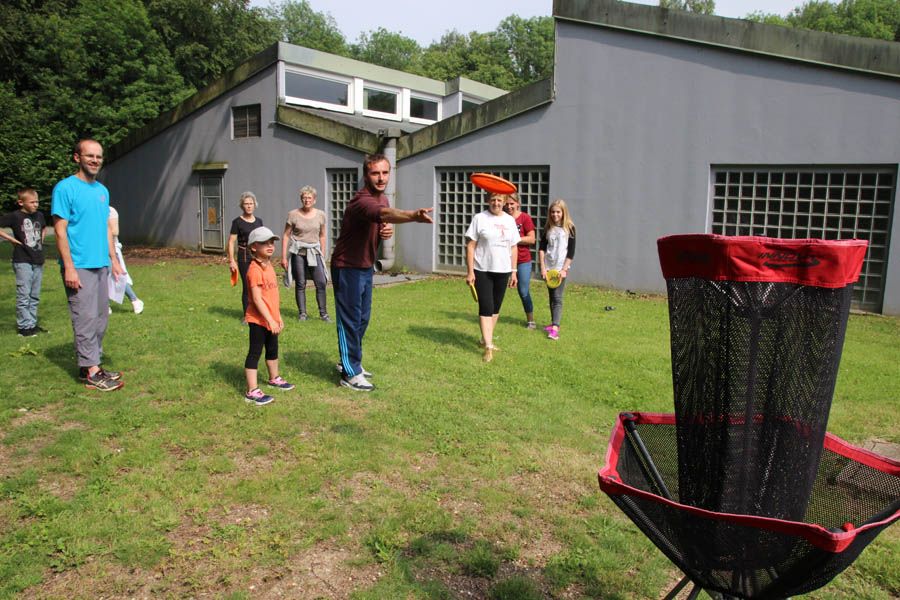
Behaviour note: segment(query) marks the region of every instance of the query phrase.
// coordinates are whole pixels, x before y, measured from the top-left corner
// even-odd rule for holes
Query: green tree
[[[0,170],[4,175],[0,180],[0,210],[7,212],[16,207],[16,192],[23,187],[32,187],[39,193],[39,208],[49,215],[50,193],[54,184],[63,177],[72,173],[70,153],[71,148],[65,148],[65,141],[70,137],[62,124],[43,120],[37,106],[27,99],[16,97],[13,82],[0,82],[0,113],[3,117],[0,121]]]
[[[659,7],[664,8],[691,12],[708,15],[713,15],[715,11],[715,0],[659,0]]]
[[[274,27],[279,40],[313,49],[340,55],[348,55],[348,50],[344,36],[331,15],[327,13],[320,13],[312,9],[307,0],[283,0],[279,4],[273,3],[264,11]]]
[[[64,143],[69,147],[76,137],[95,136],[107,145],[120,139],[129,131],[141,125],[184,98],[188,92],[168,53],[150,24],[144,6],[135,0],[108,2],[101,0],[82,0],[76,10],[66,16],[54,15],[42,19],[31,28],[36,42],[26,50],[26,60],[30,67],[27,83],[17,90],[17,94],[39,105],[43,119],[64,124],[72,137]]]
[[[795,9],[784,17],[772,14],[756,13],[746,16],[750,20],[842,34],[888,40],[900,41],[900,0],[847,0],[837,3],[825,1],[812,0]]]
[[[423,75],[440,80],[446,80],[462,76],[490,85],[506,89],[514,89],[517,85],[509,47],[502,38],[494,33],[486,33],[471,32],[467,36],[454,30],[444,34],[440,41],[432,43],[425,51],[422,60]]]
[[[376,30],[360,34],[357,43],[351,45],[349,55],[355,59],[389,68],[419,74],[423,73],[421,64],[424,51],[416,41],[399,33],[391,32],[383,28],[379,28]]]
[[[278,37],[276,25],[268,19],[263,9],[250,7],[249,0],[144,0],[150,22],[174,60],[176,68],[187,84],[195,89],[199,89],[276,41]]]
[[[496,31],[501,43],[509,48],[510,63],[517,87],[548,77],[552,74],[553,69],[555,34],[555,26],[553,17],[536,17],[524,19],[516,15],[511,15],[501,22]]]

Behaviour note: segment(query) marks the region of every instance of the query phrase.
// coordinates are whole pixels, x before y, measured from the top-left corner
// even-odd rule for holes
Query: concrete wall
[[[897,164],[900,160],[900,83],[893,79],[597,26],[557,21],[556,99],[549,105],[401,161],[398,198],[435,199],[434,168],[448,166],[550,165],[550,196],[564,198],[572,209],[579,235],[573,280],[637,290],[664,291],[654,241],[662,235],[708,231],[710,166],[714,164],[761,165]],[[424,243],[421,233],[400,231],[399,261],[426,271],[437,247],[431,238],[431,252],[410,253],[410,246]],[[884,312],[900,314],[900,257],[889,261]],[[893,219],[894,248],[900,241],[900,219]]]
[[[225,233],[227,239],[231,221],[239,215],[238,198],[244,190],[254,191],[259,201],[258,216],[280,236],[287,212],[299,206],[298,189],[304,185],[311,185],[319,191],[318,207],[328,214],[326,168],[360,168],[361,153],[273,123],[276,101],[275,69],[274,65],[122,156],[103,169],[101,178],[110,189],[111,203],[120,210],[122,239],[147,240],[166,245],[200,246],[200,220],[199,175],[192,170],[195,163],[229,163],[224,175]],[[261,103],[261,138],[231,140],[231,107]]]

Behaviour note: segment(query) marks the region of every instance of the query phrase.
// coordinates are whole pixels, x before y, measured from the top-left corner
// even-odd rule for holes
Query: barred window
[[[531,216],[538,232],[538,238],[546,220],[549,200],[549,167],[516,168],[506,167],[480,169],[464,168],[438,168],[437,175],[439,185],[438,212],[438,268],[455,270],[466,269],[466,240],[465,233],[474,215],[487,208],[487,194],[472,184],[468,178],[476,171],[488,172],[507,179],[517,185],[521,210]],[[532,255],[534,260],[536,253],[533,248]]]
[[[261,113],[260,104],[236,107],[232,107],[233,135],[233,139],[256,137],[261,137]]]
[[[820,168],[808,167],[712,167],[712,233],[727,235],[752,235],[796,239],[812,238],[832,240],[857,238],[867,240],[869,244],[859,281],[854,286],[853,307],[879,313],[882,308],[896,182],[897,166],[887,167],[852,166]]]
[[[350,169],[327,169],[327,176],[329,187],[329,209],[331,241],[328,245],[331,251],[339,236],[343,212],[358,189],[358,171],[355,167]]]

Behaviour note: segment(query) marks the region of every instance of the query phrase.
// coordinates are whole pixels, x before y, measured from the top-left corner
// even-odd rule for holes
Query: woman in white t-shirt
[[[485,348],[483,358],[485,362],[492,360],[494,351],[493,336],[507,285],[517,286],[517,247],[520,237],[515,220],[502,209],[507,198],[505,194],[492,193],[489,197],[489,209],[475,215],[466,233],[468,239],[466,257],[468,269],[466,279],[467,284],[474,285],[478,296],[479,312],[479,322],[482,338],[480,343]]]

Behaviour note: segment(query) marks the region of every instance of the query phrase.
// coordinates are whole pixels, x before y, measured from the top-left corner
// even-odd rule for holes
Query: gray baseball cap
[[[269,228],[262,226],[251,231],[248,237],[248,246],[249,246],[255,243],[266,242],[273,239],[278,240],[279,236],[275,235]]]

